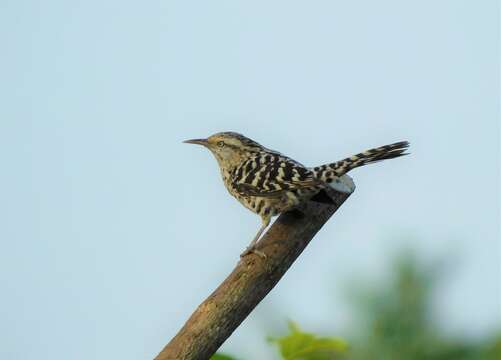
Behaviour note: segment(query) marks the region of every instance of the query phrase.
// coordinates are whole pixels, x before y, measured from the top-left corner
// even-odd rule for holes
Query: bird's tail
[[[403,141],[368,150],[336,162],[319,166],[311,169],[315,174],[316,177],[321,180],[328,183],[335,183],[334,184],[340,181],[338,179],[353,169],[365,165],[383,160],[390,159],[406,155],[405,151],[408,149],[409,145],[408,141]]]

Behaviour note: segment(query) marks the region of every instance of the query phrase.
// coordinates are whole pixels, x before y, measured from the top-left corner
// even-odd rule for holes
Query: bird
[[[351,178],[346,173],[361,166],[406,155],[410,142],[402,141],[370,149],[338,161],[314,167],[307,167],[295,160],[278,152],[267,148],[255,141],[237,132],[226,131],[217,133],[206,138],[186,140],[184,143],[201,145],[207,148],[216,157],[224,184],[229,193],[248,209],[260,216],[262,224],[258,232],[240,257],[253,253],[265,259],[265,254],[255,247],[273,217],[287,211],[292,210],[329,188],[345,193],[354,192],[355,186]]]

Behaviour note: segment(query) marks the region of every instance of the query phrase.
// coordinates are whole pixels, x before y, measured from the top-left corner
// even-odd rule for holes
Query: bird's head
[[[238,165],[243,159],[254,153],[258,152],[264,148],[256,142],[240,134],[233,132],[221,132],[210,136],[206,139],[193,139],[184,141],[184,143],[203,145],[212,152],[222,167],[229,167]]]

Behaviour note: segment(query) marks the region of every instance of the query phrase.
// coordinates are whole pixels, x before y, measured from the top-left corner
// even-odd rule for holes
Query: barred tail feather
[[[409,146],[409,142],[405,141],[395,143],[371,149],[342,160],[332,163],[313,168],[316,177],[325,182],[330,183],[334,182],[337,178],[342,176],[357,167],[373,163],[406,155],[409,154],[405,152]]]

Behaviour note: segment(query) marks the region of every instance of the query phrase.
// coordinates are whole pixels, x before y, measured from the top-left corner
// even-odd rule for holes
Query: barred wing
[[[245,161],[237,167],[232,175],[232,184],[235,190],[240,194],[244,196],[255,196],[268,197],[281,196],[284,192],[306,187],[310,187],[322,184],[322,182],[315,177],[314,173],[295,161],[282,155],[268,153],[253,157]]]

